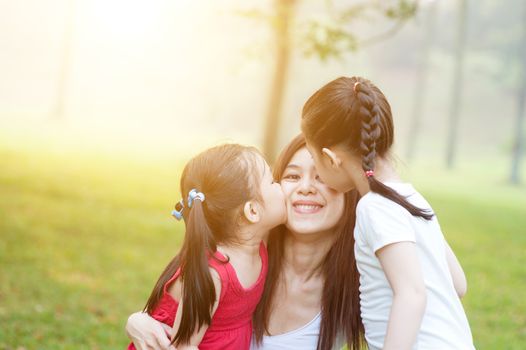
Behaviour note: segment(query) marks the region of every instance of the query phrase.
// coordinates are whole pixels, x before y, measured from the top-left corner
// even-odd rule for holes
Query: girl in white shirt
[[[304,106],[302,116],[302,130],[320,176],[327,185],[342,192],[357,189],[361,197],[356,209],[355,245],[354,249],[360,278],[360,304],[366,339],[370,349],[398,350],[411,349],[474,349],[470,328],[459,297],[465,293],[466,283],[462,268],[445,240],[432,209],[425,199],[409,184],[401,181],[388,157],[394,138],[393,123],[390,106],[382,92],[368,80],[357,77],[341,77],[327,84],[310,97]]]

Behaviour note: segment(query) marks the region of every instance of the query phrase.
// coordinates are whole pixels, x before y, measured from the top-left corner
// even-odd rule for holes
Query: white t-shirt
[[[445,241],[436,217],[429,221],[411,215],[405,208],[378,194],[369,192],[360,199],[356,208],[355,253],[357,265],[360,275],[360,292],[361,314],[365,330],[365,336],[371,350],[383,348],[392,301],[392,290],[390,286],[375,252],[389,244],[406,241],[415,242],[427,292],[427,305],[421,326],[413,349],[423,350],[466,349],[474,349],[471,331],[463,307],[455,290],[451,274],[447,263]],[[409,183],[385,183],[403,196],[412,204],[419,208],[432,210],[428,202]]]
[[[315,318],[305,325],[299,328],[283,334],[263,337],[262,342],[258,347],[253,337],[250,350],[316,350],[319,336],[321,320],[321,313],[318,313]],[[337,339],[334,348],[332,349],[339,350],[343,347],[343,342],[341,339]]]

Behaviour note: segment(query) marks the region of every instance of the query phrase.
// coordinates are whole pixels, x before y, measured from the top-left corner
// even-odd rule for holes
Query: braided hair
[[[379,126],[380,120],[380,108],[375,102],[375,98],[371,90],[366,87],[364,83],[356,82],[354,85],[354,90],[360,103],[359,112],[361,116],[360,148],[362,159],[362,167],[364,171],[374,171],[374,163],[376,156],[376,142],[380,136],[380,130]]]
[[[394,128],[390,106],[382,92],[372,83],[368,80],[360,77],[341,77],[328,83],[311,96],[304,106],[302,116],[302,129],[307,138],[318,146],[329,147],[340,144],[346,145],[354,154],[361,156],[362,168],[366,174],[371,191],[379,194],[402,206],[414,216],[428,220],[432,220],[433,214],[426,210],[414,206],[403,196],[390,187],[377,180],[374,175],[376,157],[385,157],[391,147],[394,139]]]

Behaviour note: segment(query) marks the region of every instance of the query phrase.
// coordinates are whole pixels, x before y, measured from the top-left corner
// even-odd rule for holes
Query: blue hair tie
[[[195,200],[199,200],[203,203],[205,199],[205,195],[201,192],[199,192],[195,189],[191,189],[188,195],[188,207],[190,207],[191,208],[194,201]]]
[[[178,220],[181,220],[183,217],[184,204],[183,200],[180,200],[178,204],[180,205],[181,209],[177,210],[177,209],[172,210],[171,215]],[[177,208],[177,205],[176,206]]]

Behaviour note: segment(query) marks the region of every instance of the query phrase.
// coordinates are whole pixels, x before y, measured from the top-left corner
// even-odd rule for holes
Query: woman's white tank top
[[[252,350],[315,350],[317,346],[319,335],[321,318],[321,314],[319,312],[309,323],[299,328],[286,333],[272,336],[263,336],[262,343],[258,346],[256,345],[254,339],[252,340],[251,349]]]

